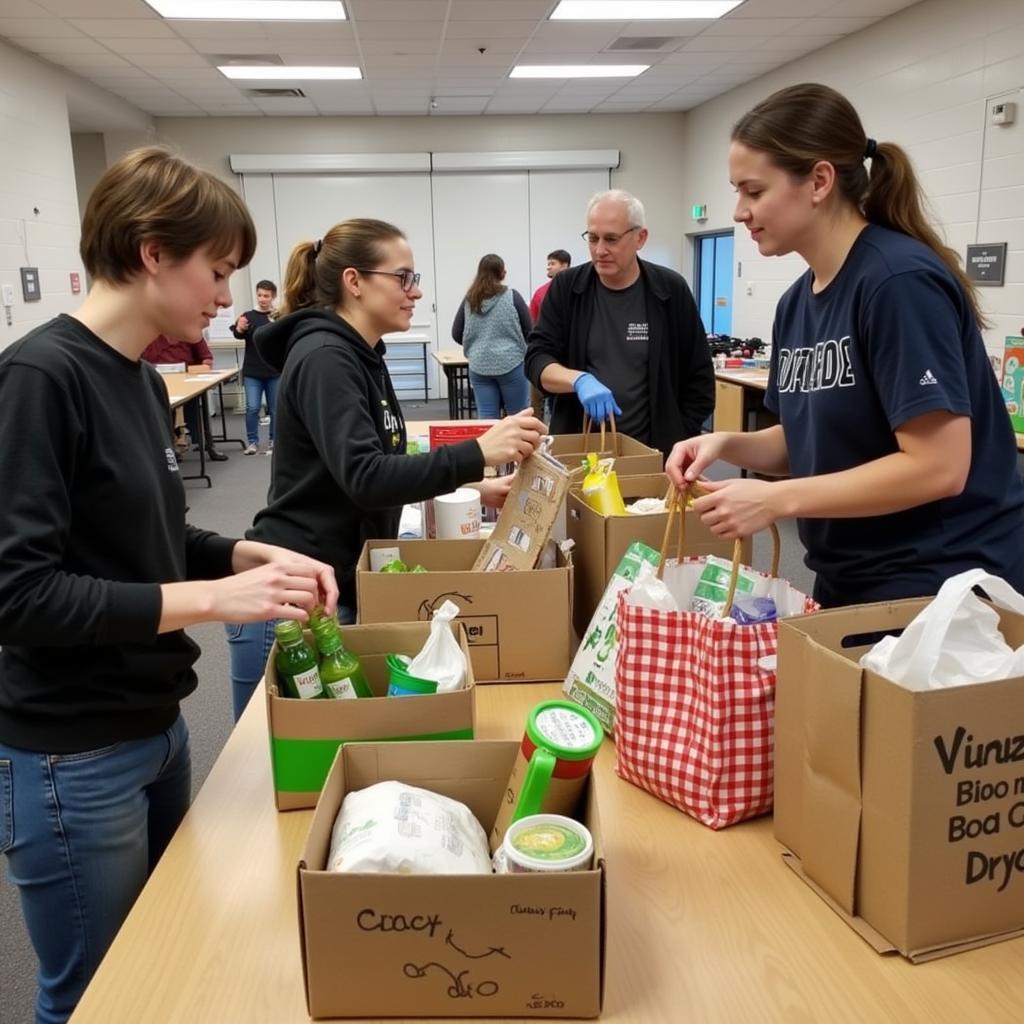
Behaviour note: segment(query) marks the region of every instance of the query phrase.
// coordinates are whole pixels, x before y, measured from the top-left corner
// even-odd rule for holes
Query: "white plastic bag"
[[[1024,646],[1013,651],[999,630],[999,617],[995,610],[971,592],[974,587],[981,586],[995,605],[1024,615],[1024,598],[1003,580],[980,569],[973,569],[947,579],[936,596],[911,622],[900,637],[886,636],[860,659],[861,666],[883,675],[910,690],[916,691],[1024,676]]]
[[[459,613],[459,608],[454,602],[447,600],[434,611],[428,639],[424,646],[408,665],[408,672],[412,677],[438,681],[437,693],[450,692],[463,688],[466,675],[466,661],[465,656],[452,631],[450,624]]]
[[[334,824],[327,866],[327,870],[346,872],[387,872],[407,874],[491,874],[492,867],[487,837],[481,825],[466,805],[445,796],[395,781],[387,781],[347,794]]]
[[[665,611],[676,612],[680,610],[679,604],[664,582],[657,575],[657,567],[645,561],[640,565],[635,582],[625,598],[626,602],[633,606]]]

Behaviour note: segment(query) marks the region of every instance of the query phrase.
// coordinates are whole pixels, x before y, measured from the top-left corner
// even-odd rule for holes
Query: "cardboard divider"
[[[339,746],[354,740],[472,740],[475,728],[475,681],[465,629],[459,622],[451,625],[467,661],[466,687],[458,691],[412,697],[387,697],[386,654],[416,655],[429,638],[429,622],[398,622],[384,624],[341,627],[344,646],[359,657],[375,697],[352,700],[300,700],[281,696],[274,660],[278,648],[275,643],[267,662],[265,685],[272,771],[277,810],[313,808]],[[312,642],[312,633],[305,632],[307,642]]]
[[[830,610],[780,621],[775,742],[775,836],[790,851],[787,861],[859,932],[881,952],[896,950],[916,963],[1024,933],[1024,678],[914,691],[858,665],[865,645],[847,646],[851,638],[901,630],[930,603],[928,598]],[[1024,616],[997,609],[1005,639],[1014,646],[1024,642]]]
[[[366,542],[356,569],[359,617],[360,623],[381,623],[393,620],[427,620],[445,600],[452,600],[460,609],[458,620],[465,625],[476,682],[541,681],[564,678],[570,664],[573,575],[573,563],[559,552],[555,568],[504,572],[473,571],[472,566],[485,545],[483,540],[403,540]],[[422,564],[428,572],[399,574],[373,572],[370,567],[370,552],[379,546],[397,547],[405,564]]]
[[[391,778],[466,802],[486,831],[493,823],[518,747],[517,741],[476,741],[469,743],[350,744],[339,750],[316,809],[297,872],[300,936],[309,1013],[313,1017],[596,1017],[603,1001],[606,867],[594,786],[587,784],[583,819],[594,837],[595,858],[591,870],[551,874],[461,875],[346,874],[325,871],[334,821],[346,793]]]

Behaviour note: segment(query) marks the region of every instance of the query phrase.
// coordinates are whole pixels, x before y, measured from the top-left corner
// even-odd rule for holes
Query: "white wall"
[[[1024,92],[1024,4],[1019,0],[928,0],[694,109],[687,120],[681,174],[689,231],[699,230],[689,219],[689,203],[708,202],[709,220],[699,231],[730,227],[735,196],[728,182],[726,159],[730,127],[743,113],[774,90],[796,82],[821,81],[842,91],[857,107],[869,136],[902,144],[915,162],[935,216],[950,245],[964,257],[967,242],[1009,242],[1006,287],[981,289],[982,302],[994,325],[985,335],[990,352],[1001,352],[1005,334],[1018,334],[1024,319]],[[780,295],[806,267],[798,257],[760,258],[745,229],[737,226],[735,253],[743,275],[734,284],[733,334],[769,338],[773,310]],[[1009,128],[986,126],[988,107],[996,96],[1017,100],[1021,122]]]
[[[688,206],[679,171],[683,156],[685,114],[636,114],[632,115],[580,115],[449,117],[200,118],[196,119],[161,118],[156,121],[160,139],[238,187],[238,179],[229,169],[228,156],[232,153],[355,153],[449,151],[490,151],[564,149],[619,149],[621,156],[620,168],[611,172],[611,187],[630,190],[645,203],[651,235],[645,255],[654,261],[682,270],[689,277],[693,266],[683,263]],[[238,298],[249,293],[249,275],[237,274],[231,283]],[[585,209],[579,209],[579,232],[585,228]],[[322,217],[325,228],[335,221],[326,209]],[[115,156],[108,137],[108,158]]]
[[[0,349],[60,312],[72,310],[82,299],[71,294],[69,272],[78,271],[84,288],[85,275],[78,254],[80,220],[68,108],[71,101],[89,118],[102,115],[108,124],[145,126],[151,119],[115,97],[0,40],[0,136],[3,140],[3,158],[0,162],[0,283],[16,289],[11,324],[6,323],[6,311],[0,307]],[[22,301],[19,267],[38,266],[43,299],[27,304]]]

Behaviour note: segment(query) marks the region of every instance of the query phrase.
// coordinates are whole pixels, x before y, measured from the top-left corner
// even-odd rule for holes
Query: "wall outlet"
[[[14,289],[12,285],[5,285],[0,286],[0,291],[2,291],[2,305],[9,307],[13,306],[14,302]]]

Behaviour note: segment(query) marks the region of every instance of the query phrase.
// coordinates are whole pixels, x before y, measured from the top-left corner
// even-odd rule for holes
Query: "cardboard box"
[[[603,516],[586,504],[578,487],[572,487],[566,500],[568,537],[574,541],[574,627],[582,638],[613,573],[631,543],[638,540],[657,550],[661,549],[668,514]],[[715,537],[692,510],[686,513],[686,555],[717,555],[732,561],[733,541]],[[620,490],[626,505],[641,497],[663,497],[668,493],[669,482],[666,474],[660,473],[628,477],[619,480]],[[679,526],[674,526],[670,540],[669,557],[675,557]],[[742,558],[749,565],[753,548],[748,538],[744,542]]]
[[[604,971],[605,867],[595,790],[585,790],[581,818],[594,836],[595,854],[592,870],[557,874],[459,875],[344,874],[325,871],[333,825],[345,794],[391,778],[466,802],[487,832],[492,827],[519,745],[516,741],[478,741],[470,743],[353,744],[339,751],[316,808],[298,869],[299,924],[308,1009],[311,1017],[596,1017],[601,1009]]]
[[[429,636],[430,623],[416,621],[342,627],[343,643],[359,657],[375,697],[355,700],[322,700],[304,701],[281,697],[274,660],[277,650],[276,642],[268,659],[265,680],[272,772],[277,810],[313,808],[339,746],[353,740],[472,740],[475,726],[475,682],[465,629],[457,623],[452,624],[468,663],[466,687],[459,691],[419,697],[387,697],[388,670],[384,660],[389,653],[417,654]],[[306,630],[307,643],[313,639]]]
[[[585,434],[562,434],[553,436],[550,453],[566,465],[571,472],[577,469],[585,458],[585,453],[599,451],[603,457],[612,456],[616,459],[614,468],[619,478],[640,474],[659,473],[664,469],[664,457],[660,451],[623,434],[607,432],[604,447],[600,443],[600,430]]]
[[[536,451],[520,464],[493,531],[486,540],[473,566],[474,570],[488,572],[529,571],[537,566],[556,520],[570,481],[569,473],[560,462],[541,451]]]
[[[449,598],[460,607],[459,619],[466,627],[476,683],[500,681],[545,681],[564,678],[570,664],[573,566],[559,551],[556,568],[514,572],[475,572],[472,567],[484,545],[484,540],[384,540],[366,542],[356,569],[359,620],[366,623],[400,620],[430,620],[433,610]],[[397,545],[406,564],[422,564],[429,572],[413,574],[373,573],[370,569],[370,551],[377,547]]]
[[[787,860],[879,953],[897,951],[916,962],[1024,934],[1024,679],[912,692],[857,664],[881,633],[902,630],[928,603],[927,598],[838,609],[779,622],[775,752],[775,837],[788,849]],[[1012,648],[1024,644],[1024,617],[1000,610],[1001,630]]]
[[[1024,433],[1024,337],[1006,337],[1002,368],[1002,391],[1010,416],[1014,431],[1018,433]]]

